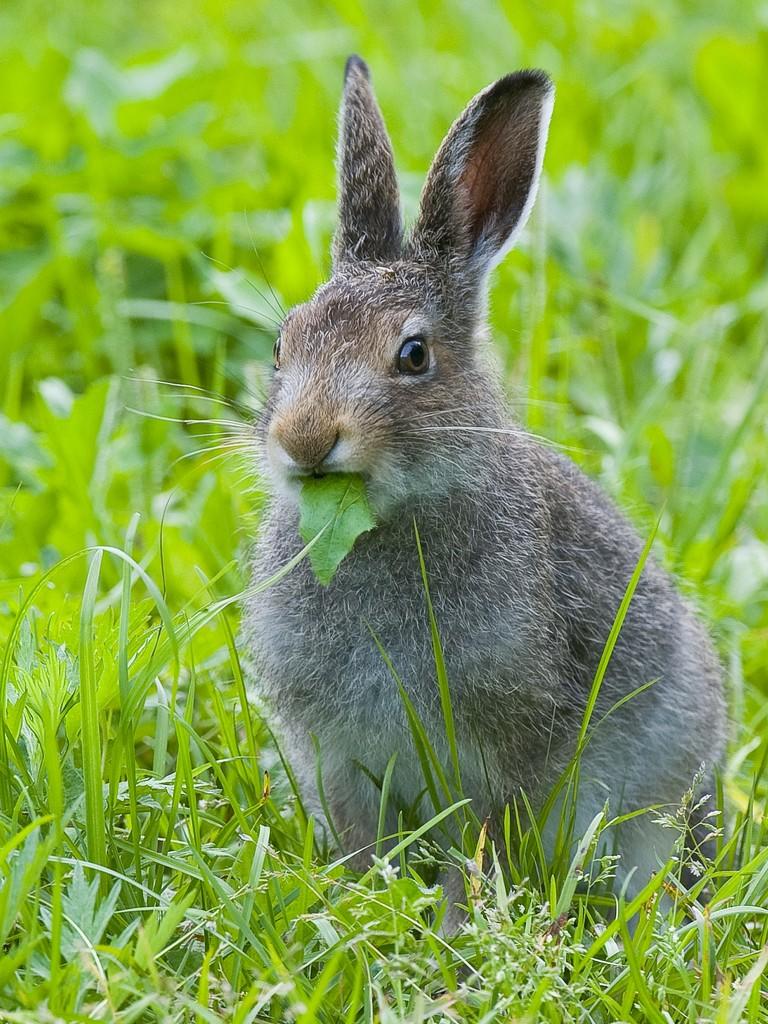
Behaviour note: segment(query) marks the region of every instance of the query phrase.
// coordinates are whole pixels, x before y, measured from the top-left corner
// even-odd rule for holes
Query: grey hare
[[[360,537],[329,586],[318,584],[306,559],[273,585],[249,599],[244,628],[264,705],[289,756],[310,810],[321,817],[313,736],[320,747],[325,800],[344,846],[366,864],[376,835],[380,795],[376,782],[396,751],[392,790],[404,806],[418,803],[424,784],[403,704],[380,646],[391,660],[446,767],[450,764],[414,531],[418,527],[450,685],[463,785],[478,817],[495,822],[522,789],[538,807],[573,755],[589,691],[611,626],[643,548],[638,535],[603,492],[568,459],[529,436],[510,416],[490,358],[485,314],[488,274],[520,235],[536,196],[555,93],[545,73],[530,69],[502,77],[476,96],[449,130],[428,173],[415,225],[404,231],[391,145],[362,59],[351,57],[346,68],[338,150],[339,210],[331,279],[284,319],[275,348],[275,371],[260,424],[263,469],[272,491],[254,556],[254,582],[271,577],[301,549],[296,496],[305,475],[352,471],[364,477],[378,525]],[[725,716],[721,668],[705,630],[666,572],[648,559],[611,658],[592,721],[597,724],[582,757],[576,831],[583,830],[606,802],[614,815],[653,805],[677,804],[702,765],[715,767],[724,748]],[[618,876],[635,892],[669,853],[674,836],[645,813],[621,825],[617,832]]]

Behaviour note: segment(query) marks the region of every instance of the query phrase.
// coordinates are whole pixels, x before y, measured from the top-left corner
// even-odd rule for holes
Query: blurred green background
[[[215,2],[41,2],[5,3],[0,13],[0,548],[0,630],[7,632],[28,580],[89,543],[122,544],[132,513],[142,513],[137,543],[142,563],[162,577],[172,608],[198,589],[197,565],[211,576],[229,565],[219,586],[233,594],[244,582],[230,561],[247,548],[260,495],[237,453],[207,451],[178,460],[217,441],[215,424],[192,425],[146,418],[198,419],[235,414],[209,400],[212,394],[252,405],[263,387],[274,333],[266,279],[286,306],[307,296],[326,274],[334,211],[334,134],[344,59],[353,50],[367,58],[394,143],[407,212],[413,214],[423,176],[445,130],[470,97],[494,78],[519,66],[544,66],[556,80],[558,93],[540,202],[522,244],[494,276],[491,320],[516,413],[532,430],[559,442],[615,495],[643,530],[663,511],[660,550],[708,615],[730,673],[735,717],[753,736],[768,687],[768,495],[765,470],[768,139],[762,121],[768,86],[768,16],[764,3],[610,2],[491,3]],[[39,600],[41,617],[74,615],[82,588],[83,564],[63,566]]]
[[[764,1020],[766,792],[768,685],[768,132],[768,8],[762,0],[478,2],[207,2],[203,0],[4,0],[0,16],[0,1013],[23,1024],[44,1020],[385,1022],[439,1020]],[[576,862],[566,878],[520,860],[511,917],[499,876],[488,876],[486,925],[467,930],[451,946],[429,931],[441,892],[417,883],[419,864],[363,884],[320,849],[291,792],[290,777],[247,690],[236,642],[238,598],[263,496],[244,429],[268,379],[277,298],[285,306],[307,297],[327,273],[334,218],[334,135],[344,62],[353,50],[367,58],[394,144],[407,212],[412,217],[425,171],[447,127],[474,93],[511,68],[541,65],[555,78],[558,93],[539,202],[521,243],[494,275],[490,320],[513,411],[532,431],[561,446],[617,499],[645,536],[661,516],[656,550],[700,607],[726,664],[733,729],[724,778],[728,831],[714,874],[714,901],[694,926],[683,904],[659,904],[618,944],[621,915],[592,943],[592,909],[576,892]],[[143,576],[115,549],[131,550]]]

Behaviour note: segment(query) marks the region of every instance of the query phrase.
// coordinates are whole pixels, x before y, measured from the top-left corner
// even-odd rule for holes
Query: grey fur
[[[281,360],[260,427],[266,472],[275,487],[255,553],[254,582],[268,578],[300,550],[296,496],[301,472],[311,466],[364,473],[379,522],[374,532],[361,536],[328,588],[317,583],[306,559],[278,583],[250,600],[244,625],[261,696],[298,773],[308,804],[319,815],[311,735],[320,742],[326,795],[335,823],[349,849],[362,849],[375,838],[379,793],[359,764],[380,778],[392,753],[398,751],[394,782],[402,803],[415,802],[424,785],[396,685],[371,635],[373,630],[393,662],[443,759],[448,759],[413,526],[418,523],[451,686],[464,786],[479,816],[496,817],[521,788],[539,804],[571,757],[596,665],[643,546],[636,533],[599,488],[566,459],[512,423],[487,357],[484,285],[488,269],[520,226],[535,188],[552,89],[541,71],[508,76],[476,97],[450,132],[429,174],[417,226],[394,255],[392,158],[366,77],[355,63],[353,87],[363,115],[352,114],[347,76],[340,162],[341,216],[333,278],[306,303],[290,312],[281,331]],[[597,728],[582,760],[578,828],[584,828],[608,799],[611,814],[679,801],[702,763],[713,767],[722,754],[725,730],[721,669],[705,631],[666,573],[651,560],[647,562],[608,669],[593,722],[634,689],[653,681],[652,687],[625,703]],[[637,865],[636,889],[669,851],[670,839],[645,815],[625,825],[618,839],[622,876]],[[393,369],[403,336],[425,334],[434,360],[424,376],[400,376]],[[470,188],[465,169],[474,161]]]
[[[348,260],[371,259],[385,260],[394,258],[400,253],[402,230],[398,188],[391,145],[383,120],[371,87],[368,68],[360,58],[353,56],[348,59],[345,71],[344,94],[341,110],[337,160],[339,179],[339,221],[333,248],[335,267]]]

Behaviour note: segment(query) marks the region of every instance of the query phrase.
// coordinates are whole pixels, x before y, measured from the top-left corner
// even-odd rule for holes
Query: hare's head
[[[370,84],[367,66],[354,56],[347,62],[338,146],[339,222],[334,240],[332,277],[308,302],[293,309],[285,319],[275,349],[275,372],[263,423],[268,470],[277,488],[291,492],[304,475],[355,471],[366,477],[374,506],[381,513],[407,498],[441,492],[477,479],[478,455],[471,430],[500,426],[496,392],[481,355],[486,284],[489,271],[511,247],[526,222],[536,194],[553,100],[553,85],[542,71],[522,71],[502,78],[476,96],[454,124],[437,153],[424,188],[416,224],[404,234],[391,144]]]

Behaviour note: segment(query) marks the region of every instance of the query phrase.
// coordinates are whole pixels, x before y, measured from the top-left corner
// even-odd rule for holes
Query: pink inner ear
[[[478,124],[458,183],[470,244],[474,245],[482,238],[486,238],[497,248],[501,247],[514,229],[522,213],[535,178],[540,108],[535,100],[528,99],[515,103],[515,109],[511,111],[503,101],[483,116]]]

